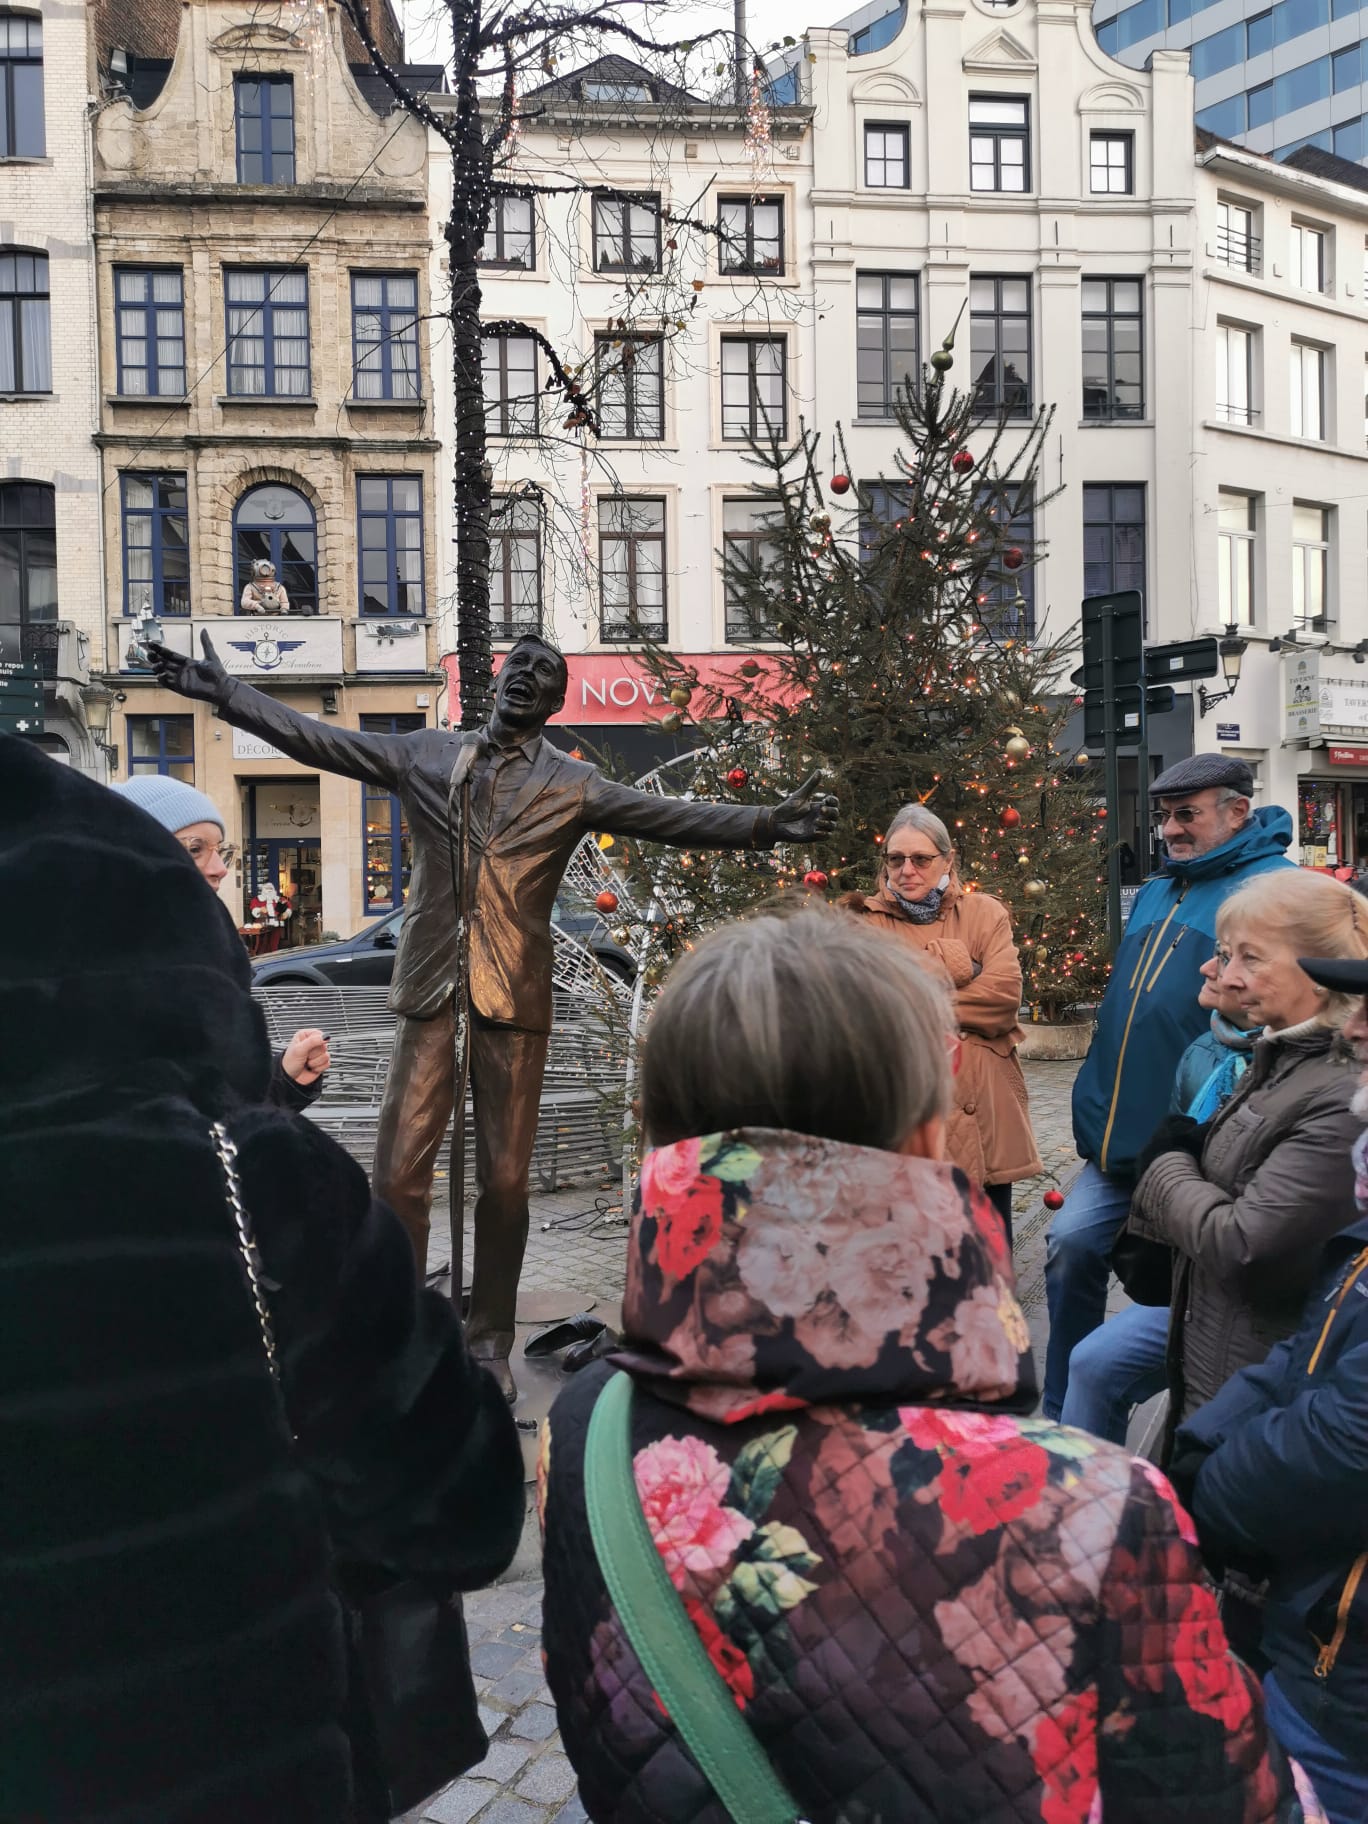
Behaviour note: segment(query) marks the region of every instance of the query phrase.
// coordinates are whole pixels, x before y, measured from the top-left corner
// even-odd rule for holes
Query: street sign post
[[[1081,603],[1085,740],[1102,739],[1108,832],[1108,933],[1113,953],[1119,945],[1122,932],[1119,833],[1120,792],[1118,747],[1123,740],[1138,747],[1138,773],[1142,795],[1149,783],[1143,648],[1143,599],[1140,591],[1131,590],[1085,598]]]
[[[43,680],[38,671],[15,667],[11,669],[0,668],[0,733],[15,735],[41,734],[44,727]]]

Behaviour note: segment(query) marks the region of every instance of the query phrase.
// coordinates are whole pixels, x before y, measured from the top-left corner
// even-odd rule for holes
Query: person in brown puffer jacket
[[[1363,1123],[1351,1112],[1355,1066],[1338,1033],[1356,1002],[1317,985],[1298,966],[1299,954],[1357,960],[1368,957],[1368,907],[1348,886],[1316,872],[1284,870],[1257,877],[1224,902],[1215,923],[1224,984],[1265,1028],[1237,1090],[1210,1121],[1199,1126],[1181,1115],[1163,1123],[1142,1158],[1128,1226],[1136,1233],[1166,1243],[1174,1249],[1173,1297],[1169,1336],[1170,1434],[1240,1370],[1261,1362],[1271,1348],[1296,1330],[1327,1241],[1357,1219],[1351,1150]]]
[[[897,811],[885,836],[878,891],[870,895],[851,893],[841,900],[842,907],[913,947],[940,971],[951,987],[963,1045],[947,1132],[946,1156],[985,1189],[1012,1239],[1012,1182],[1043,1171],[1030,1120],[1026,1087],[1017,1054],[1022,973],[1007,907],[987,894],[966,891],[958,877],[950,834],[940,817],[914,802]]]

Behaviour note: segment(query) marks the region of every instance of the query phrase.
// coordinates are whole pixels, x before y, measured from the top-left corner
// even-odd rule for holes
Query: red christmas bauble
[[[973,469],[975,460],[973,456],[969,451],[962,449],[954,454],[951,461],[952,470],[957,474],[966,474]]]
[[[1004,828],[1016,828],[1022,821],[1020,811],[1009,805],[1000,813],[1000,822]]]
[[[1042,1200],[1046,1208],[1054,1211],[1061,1208],[1065,1200],[1063,1194],[1057,1189],[1052,1188],[1044,1193]]]
[[[1003,554],[1002,560],[1005,568],[1013,571],[1021,567],[1024,560],[1024,553],[1019,547],[1009,547]]]
[[[605,889],[597,895],[594,902],[597,910],[604,915],[609,915],[617,910],[619,903],[618,895],[609,889]]]
[[[1107,815],[1106,807],[1099,807],[1096,813],[1099,819],[1105,819]]]
[[[805,887],[815,891],[823,891],[829,886],[829,876],[825,871],[818,869],[807,871],[803,878]]]
[[[726,777],[727,784],[734,789],[739,789],[745,786],[748,781],[748,772],[744,767],[736,766],[729,770]]]
[[[747,679],[752,679],[760,673],[760,664],[755,659],[746,659],[738,668],[741,675]]]
[[[837,473],[832,476],[830,483],[831,492],[838,495],[842,495],[851,489],[851,480],[849,476],[843,473]]]

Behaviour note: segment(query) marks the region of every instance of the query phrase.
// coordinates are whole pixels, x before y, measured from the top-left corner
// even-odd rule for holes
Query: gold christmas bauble
[[[1047,947],[1040,945],[1035,949],[1035,960],[1038,962],[1043,962],[1047,960],[1050,954]]]
[[[1013,725],[1009,725],[1004,731],[1004,738],[1012,738],[1021,737],[1024,732],[1019,726]]]
[[[1023,736],[1017,735],[1008,740],[1005,746],[1005,755],[1014,761],[1021,762],[1028,758],[1031,752],[1030,744]]]
[[[678,732],[682,727],[683,720],[678,711],[672,710],[662,717],[659,725],[664,732],[672,734]]]
[[[630,930],[626,927],[617,927],[612,930],[610,934],[613,942],[624,948],[629,945],[631,936]]]
[[[670,702],[678,708],[682,709],[687,708],[691,700],[691,691],[687,686],[677,685],[669,692]]]
[[[1023,852],[1017,855],[1018,866],[1029,866],[1031,861],[1030,854]]]
[[[1082,766],[1089,764],[1089,756],[1086,750],[1079,750],[1075,756],[1075,765]]]
[[[1029,898],[1039,898],[1046,893],[1047,887],[1045,882],[1036,877],[1025,882],[1023,886],[1023,892]]]

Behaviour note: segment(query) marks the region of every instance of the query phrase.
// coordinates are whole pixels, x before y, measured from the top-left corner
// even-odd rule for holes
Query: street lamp
[[[1234,695],[1240,679],[1243,657],[1249,643],[1238,635],[1236,623],[1232,622],[1227,627],[1225,637],[1219,642],[1218,651],[1222,672],[1227,687],[1223,692],[1209,693],[1204,686],[1198,685],[1199,715],[1204,718],[1211,708]]]
[[[83,688],[82,695],[87,729],[94,744],[102,751],[111,770],[117,770],[118,750],[108,740],[112,711],[116,698],[115,692],[102,683],[93,682]]]

